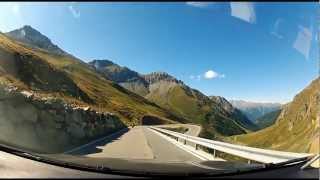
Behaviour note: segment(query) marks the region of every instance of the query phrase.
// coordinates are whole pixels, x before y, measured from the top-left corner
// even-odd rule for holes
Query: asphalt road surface
[[[95,143],[92,143],[77,150],[70,154],[76,155],[80,155],[97,158],[102,157],[122,158],[127,159],[153,159],[159,161],[187,161],[200,162],[201,160],[188,152],[181,149],[157,134],[151,130],[144,126],[137,126],[135,127],[111,137]],[[200,131],[199,127],[192,125],[187,133],[191,135],[197,135]]]

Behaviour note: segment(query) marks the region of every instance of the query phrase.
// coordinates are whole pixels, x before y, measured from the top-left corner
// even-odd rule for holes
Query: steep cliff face
[[[101,113],[92,110],[88,107],[76,107],[65,103],[60,99],[49,97],[44,98],[38,96],[34,92],[20,91],[16,88],[12,86],[0,85],[0,141],[7,144],[38,152],[47,153],[60,153],[90,141],[97,138],[119,130],[126,127],[118,117],[110,113],[105,112]]]

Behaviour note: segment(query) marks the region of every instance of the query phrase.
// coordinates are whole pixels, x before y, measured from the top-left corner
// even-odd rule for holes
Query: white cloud
[[[197,80],[200,81],[201,79],[201,75],[197,75]]]
[[[186,4],[191,6],[201,8],[208,7],[210,4],[214,4],[214,2],[186,2]]]
[[[210,70],[206,72],[205,73],[204,77],[207,79],[210,79],[215,78],[219,75],[217,73],[211,70]]]
[[[230,2],[231,10],[231,16],[238,18],[245,21],[249,23],[255,23],[256,21],[256,17],[254,7],[252,3],[250,2]]]
[[[220,74],[212,70],[208,70],[206,73],[205,71],[204,78],[209,79],[219,78],[223,78],[226,76],[224,74]]]
[[[189,76],[190,79],[194,79],[196,77],[192,75]]]
[[[69,11],[70,11],[74,18],[80,18],[80,11],[76,9],[74,9],[76,8],[72,5],[69,6]]]
[[[311,27],[310,29],[300,26],[299,25],[300,30],[295,41],[293,45],[293,49],[294,48],[300,53],[305,56],[306,60],[307,58],[308,60],[309,54],[311,43],[312,38]]]

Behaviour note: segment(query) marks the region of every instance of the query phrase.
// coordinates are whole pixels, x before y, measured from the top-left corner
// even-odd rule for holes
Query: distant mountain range
[[[234,107],[225,99],[221,97],[214,97],[210,98],[206,96],[199,91],[191,88],[179,80],[165,72],[154,72],[144,75],[134,71],[126,67],[122,67],[109,60],[94,60],[88,63],[105,77],[105,78],[116,82],[125,88],[140,95],[175,114],[189,120],[191,122],[202,124],[207,130],[212,129],[206,133],[206,136],[214,136],[212,132],[216,132],[221,135],[229,135],[233,134],[244,133],[248,130],[256,130],[257,126],[246,118],[247,117]]]
[[[266,103],[252,102],[241,100],[230,100],[230,103],[235,107],[242,111],[252,122],[256,123],[257,119],[273,111],[279,110],[281,108],[281,104],[279,103]]]

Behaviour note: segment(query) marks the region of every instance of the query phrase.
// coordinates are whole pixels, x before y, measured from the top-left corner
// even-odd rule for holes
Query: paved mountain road
[[[130,159],[153,159],[159,161],[192,161],[197,162],[201,161],[200,159],[190,153],[187,152],[174,145],[145,126],[137,126],[128,130],[100,141],[83,146],[72,152],[69,154],[77,155],[81,155],[94,158],[105,157],[119,158]],[[185,133],[192,134],[199,134],[200,131],[198,126],[191,125],[189,131]]]

